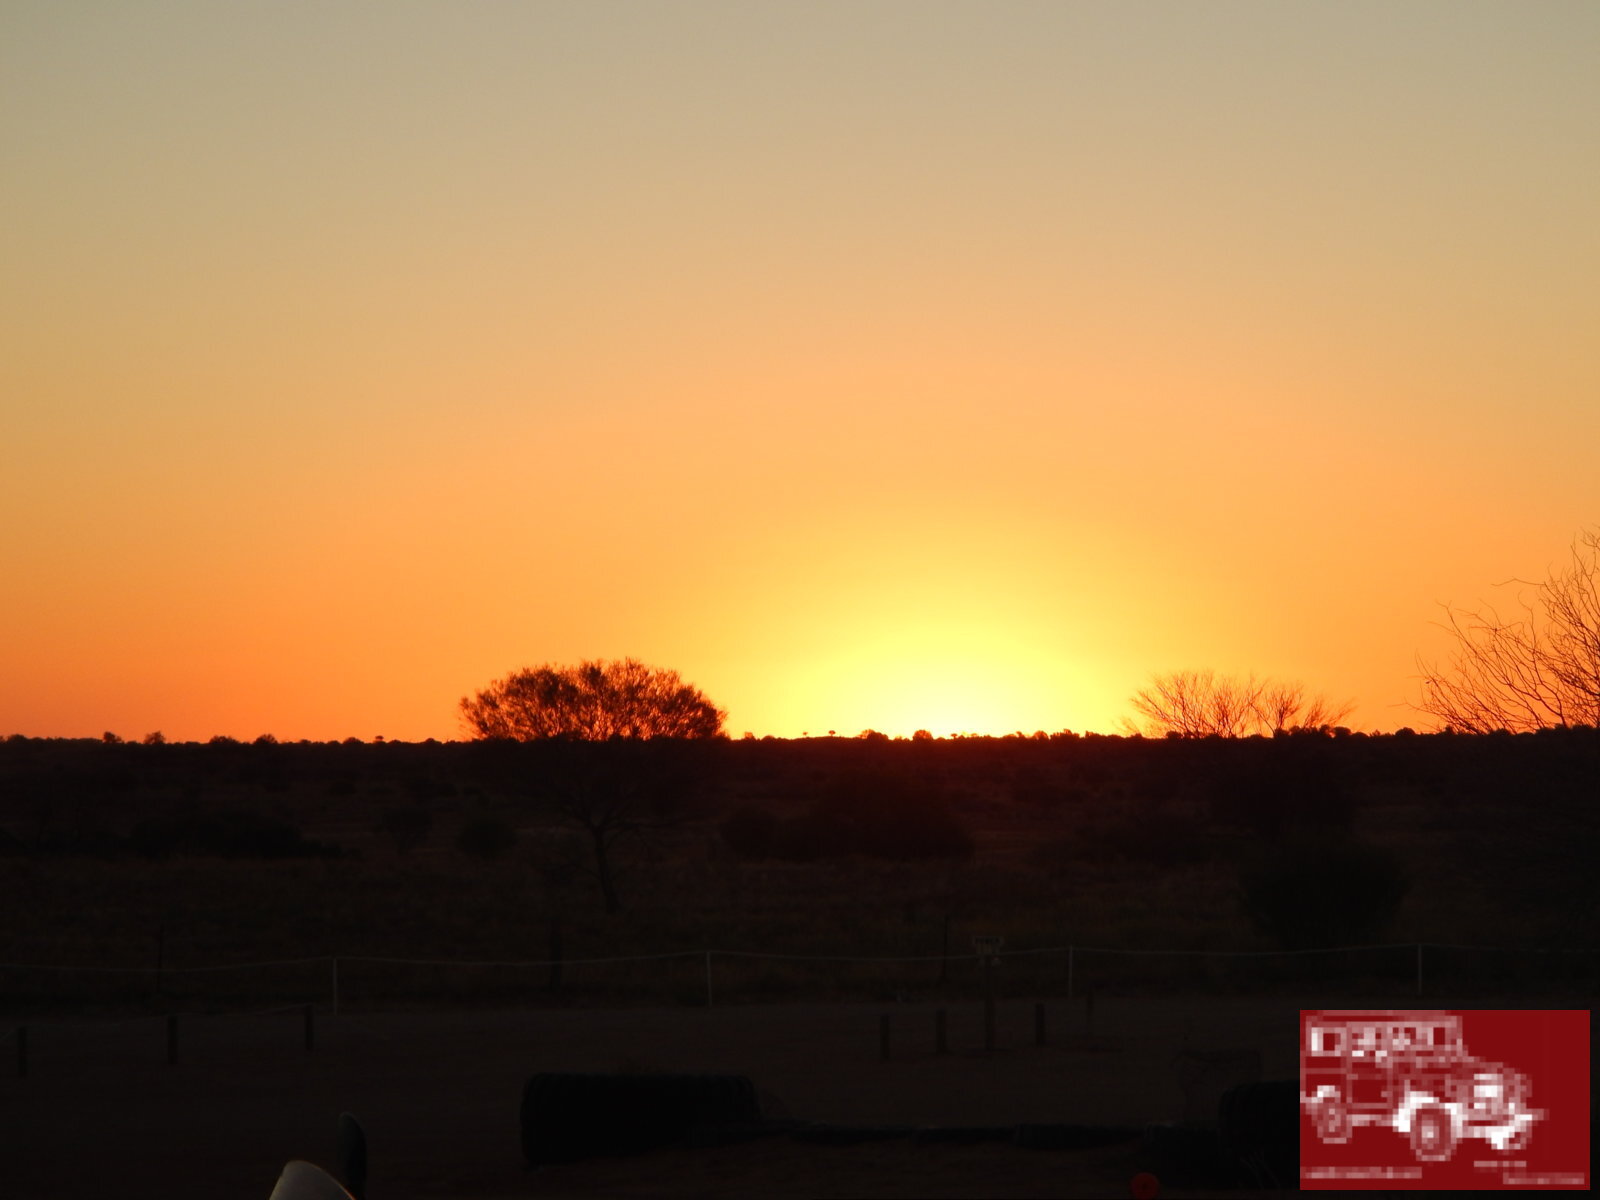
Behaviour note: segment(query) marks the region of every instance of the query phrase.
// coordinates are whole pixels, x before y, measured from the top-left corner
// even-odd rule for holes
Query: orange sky
[[[1500,579],[1542,576],[1581,526],[1600,523],[1600,157],[1600,9],[1589,3],[703,3],[8,4],[0,13],[0,148],[0,734],[454,738],[458,697],[521,665],[629,655],[678,670],[728,709],[731,733],[1112,730],[1150,673],[1189,667],[1281,675],[1357,703],[1355,727],[1412,725],[1414,655],[1438,650],[1437,602],[1489,599]]]

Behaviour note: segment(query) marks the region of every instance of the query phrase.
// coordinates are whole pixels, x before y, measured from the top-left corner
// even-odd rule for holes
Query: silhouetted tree
[[[586,661],[574,667],[544,666],[517,671],[459,703],[464,723],[477,739],[545,743],[536,762],[532,789],[539,802],[562,822],[581,832],[589,851],[587,864],[574,863],[596,878],[608,914],[619,912],[616,851],[625,841],[645,839],[673,818],[683,787],[683,754],[671,751],[671,743],[720,737],[726,713],[676,673],[626,659],[617,661]],[[647,740],[662,743],[648,752],[640,745]]]
[[[1319,695],[1308,696],[1301,683],[1257,679],[1253,674],[1245,677],[1220,676],[1208,669],[1179,671],[1154,676],[1150,684],[1134,693],[1130,701],[1145,723],[1143,730],[1133,721],[1123,723],[1132,731],[1157,736],[1202,737],[1209,736],[1236,737],[1297,729],[1319,729],[1334,725],[1354,708],[1350,701],[1336,704]]]
[[[582,855],[566,858],[561,865],[589,874],[599,886],[606,913],[615,914],[622,909],[618,884],[619,854],[631,845],[648,848],[657,836],[679,822],[688,796],[705,764],[693,745],[683,740],[619,739],[603,743],[569,739],[549,739],[534,748],[531,789],[537,803],[562,823],[581,834]]]
[[[674,671],[650,667],[630,658],[617,661],[587,661],[573,667],[548,665],[516,671],[459,703],[463,722],[475,738],[527,741],[559,737],[595,740],[618,738],[711,738],[721,733],[725,713]]]
[[[1519,596],[1520,615],[1504,619],[1492,606],[1470,611],[1446,607],[1447,621],[1442,625],[1454,640],[1454,651],[1446,667],[1419,660],[1423,696],[1415,708],[1436,718],[1443,728],[1475,733],[1504,729],[1516,732],[1556,726],[1600,725],[1600,528],[1581,533],[1570,548],[1570,564],[1536,584],[1513,580],[1533,589],[1533,597]]]

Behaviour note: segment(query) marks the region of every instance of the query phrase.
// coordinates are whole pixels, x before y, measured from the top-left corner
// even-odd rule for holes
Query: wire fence
[[[104,1015],[286,1011],[306,1004],[331,1013],[413,1007],[601,1003],[623,1005],[704,1005],[805,1000],[914,1000],[972,995],[986,959],[997,969],[998,985],[1006,995],[1072,1000],[1093,991],[1257,993],[1287,987],[1312,988],[1331,997],[1374,988],[1421,997],[1433,990],[1600,987],[1600,951],[1592,948],[1527,948],[1431,943],[1404,943],[1274,951],[1128,949],[1075,945],[912,956],[832,955],[702,949],[639,955],[508,960],[423,959],[354,955],[322,956],[176,968],[0,964],[0,1012],[10,1017],[66,1012]]]

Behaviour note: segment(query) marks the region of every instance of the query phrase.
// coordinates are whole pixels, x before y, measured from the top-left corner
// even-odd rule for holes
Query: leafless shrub
[[[1503,617],[1491,605],[1474,610],[1446,608],[1446,620],[1440,624],[1455,642],[1447,664],[1419,660],[1423,696],[1414,708],[1435,718],[1441,727],[1474,734],[1504,729],[1516,732],[1556,726],[1600,725],[1600,528],[1581,533],[1571,546],[1569,564],[1538,583],[1511,579],[1525,589],[1517,598],[1518,615]]]
[[[1130,702],[1145,723],[1125,722],[1130,731],[1157,736],[1201,737],[1208,736],[1235,737],[1300,729],[1320,729],[1338,724],[1353,708],[1352,702],[1334,703],[1319,695],[1308,695],[1300,682],[1217,675],[1213,670],[1182,670],[1154,676],[1150,684],[1135,693]]]

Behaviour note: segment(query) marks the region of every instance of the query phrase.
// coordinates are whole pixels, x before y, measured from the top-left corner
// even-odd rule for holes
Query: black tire
[[[918,1128],[909,1126],[847,1126],[824,1124],[812,1124],[795,1129],[791,1135],[794,1140],[805,1143],[834,1146],[851,1146],[884,1141],[910,1139],[918,1133]]]
[[[1023,1124],[1015,1127],[1012,1138],[1013,1144],[1022,1148],[1042,1150],[1084,1150],[1139,1141],[1142,1132],[1139,1128],[1061,1124]]]
[[[584,1158],[635,1153],[682,1141],[722,1127],[748,1128],[762,1122],[755,1089],[749,1077],[728,1075],[544,1073],[531,1077],[524,1087],[521,1108],[521,1138],[524,1157],[530,1165],[576,1161]]]
[[[972,1145],[1013,1140],[1014,1132],[1013,1127],[991,1126],[938,1126],[918,1129],[911,1137],[912,1143],[918,1145]]]

